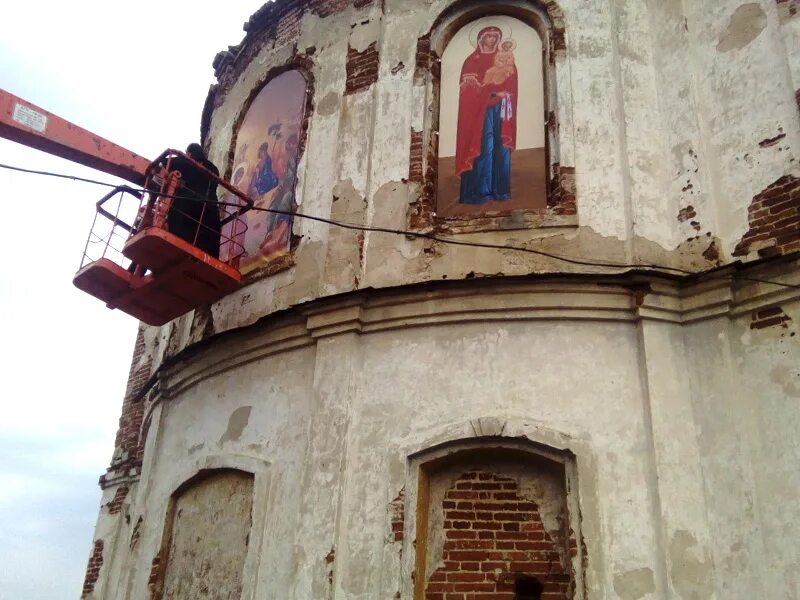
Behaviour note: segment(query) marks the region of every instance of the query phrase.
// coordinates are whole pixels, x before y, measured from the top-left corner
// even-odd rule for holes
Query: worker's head
[[[203,162],[205,159],[205,155],[201,146],[197,143],[190,143],[186,149],[186,153],[189,157],[198,162]]]

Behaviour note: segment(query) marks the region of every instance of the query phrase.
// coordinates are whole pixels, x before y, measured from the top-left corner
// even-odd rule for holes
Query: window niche
[[[254,200],[256,208],[293,212],[297,209],[296,191],[298,180],[298,165],[304,148],[309,110],[309,81],[304,69],[285,68],[267,77],[265,84],[254,92],[242,113],[236,128],[231,153],[230,181]],[[292,234],[293,218],[287,215],[256,210],[244,214],[246,228],[223,233],[234,240],[230,247],[221,249],[221,255],[226,258],[233,252],[242,253],[238,265],[240,272],[251,280],[263,275],[268,275],[291,266]],[[240,201],[232,195],[221,200],[235,204]],[[228,227],[236,226],[235,220]]]
[[[580,547],[580,523],[576,501],[567,491],[576,488],[574,461],[570,454],[541,448],[535,445],[511,443],[504,445],[486,441],[438,452],[418,463],[414,600],[448,600],[478,593],[504,600],[526,599],[576,600],[583,598],[582,551]]]
[[[241,598],[244,583],[243,573],[251,535],[254,486],[254,477],[252,473],[231,469],[221,469],[202,472],[181,486],[170,499],[156,576],[152,578],[152,598],[193,599],[206,595],[209,589],[214,591],[213,596],[220,598]]]
[[[464,3],[459,10],[444,14],[428,36],[418,42],[417,85],[427,78],[426,87],[433,109],[425,119],[427,153],[420,152],[415,165],[413,138],[411,173],[424,173],[422,199],[411,219],[412,225],[456,232],[576,225],[573,169],[559,165],[559,123],[556,99],[556,72],[565,62],[563,19],[554,3],[548,3],[546,10],[533,2]]]

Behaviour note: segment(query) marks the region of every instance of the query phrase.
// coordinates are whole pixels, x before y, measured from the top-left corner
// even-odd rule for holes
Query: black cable
[[[600,261],[594,261],[550,253],[545,251],[524,247],[462,240],[444,237],[429,233],[406,230],[360,225],[292,211],[252,206],[249,210],[302,218],[346,229],[368,232],[386,233],[419,239],[425,239],[451,245],[500,250],[508,250],[532,254],[575,265],[618,269],[644,269],[673,272],[692,277],[731,281],[736,279],[774,285],[794,289],[800,289],[800,285],[791,284],[751,277],[714,275],[708,271],[694,271],[670,266],[646,263],[635,264]],[[0,168],[4,168],[27,173],[71,179],[111,187],[123,187],[107,183],[73,176],[44,171],[26,169],[0,163]],[[223,207],[242,208],[240,204],[221,202],[194,197],[175,195],[160,195],[165,197],[215,204]],[[126,189],[121,191],[134,191],[125,185]],[[149,192],[142,187],[141,192]]]
[[[48,176],[84,182],[109,187],[117,187],[119,185],[91,179],[75,176],[44,171],[33,170],[0,163],[0,168],[26,173]]]

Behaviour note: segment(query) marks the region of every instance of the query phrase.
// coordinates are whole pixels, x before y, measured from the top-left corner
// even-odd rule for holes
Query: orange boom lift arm
[[[181,152],[169,149],[152,162],[10,93],[0,88],[0,137],[46,152],[124,179],[141,187],[118,186],[97,202],[95,220],[89,235],[80,268],[73,281],[78,288],[104,301],[110,309],[117,308],[151,325],[161,325],[191,310],[218,300],[238,288],[242,279],[237,265],[244,252],[243,241],[246,225],[241,216],[254,205],[249,197]],[[220,207],[213,198],[207,198],[183,185],[181,173],[172,166],[177,161],[199,172],[224,190],[224,214],[220,216],[221,230],[212,232],[220,237],[219,256],[213,256],[194,245],[208,227],[204,211],[219,211]],[[194,238],[185,234],[180,237],[169,232],[168,219],[171,211],[182,212],[172,204],[175,199],[203,204],[198,215],[184,212],[180,215],[195,224]]]

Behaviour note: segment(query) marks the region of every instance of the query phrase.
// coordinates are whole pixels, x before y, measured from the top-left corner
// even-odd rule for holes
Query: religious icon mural
[[[515,18],[502,16],[480,18],[459,30],[447,46],[442,58],[437,214],[443,218],[507,212],[518,209],[543,210],[547,205],[546,191],[547,171],[545,145],[545,120],[542,51],[542,41],[535,29]]]
[[[231,183],[253,199],[256,207],[270,209],[277,212],[251,211],[245,214],[246,229],[233,230],[236,222],[232,222],[222,236],[234,240],[222,249],[223,260],[232,253],[244,251],[239,263],[239,270],[244,274],[257,270],[289,252],[292,224],[291,212],[296,208],[295,195],[299,150],[306,105],[306,80],[300,72],[293,70],[284,73],[269,81],[254,99],[238,130]],[[235,203],[237,198],[228,196],[222,201]]]

